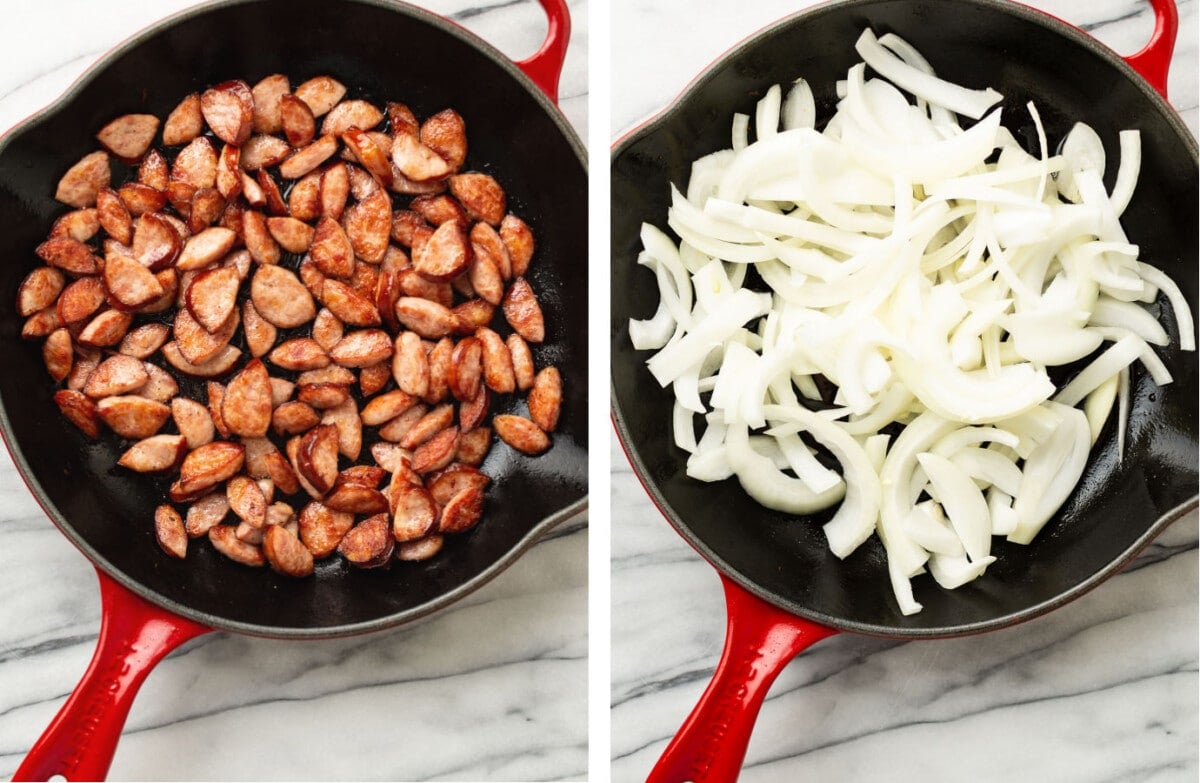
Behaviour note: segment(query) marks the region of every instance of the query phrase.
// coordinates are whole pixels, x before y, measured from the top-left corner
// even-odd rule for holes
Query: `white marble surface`
[[[784,670],[768,696],[752,739],[741,779],[750,783],[802,780],[919,782],[1194,783],[1198,774],[1197,516],[1193,513],[1173,526],[1134,565],[1092,593],[1057,612],[1014,628],[967,639],[912,643],[838,635],[811,648]],[[653,508],[618,447],[612,447],[612,781],[641,781],[707,685],[724,639],[723,597],[716,573],[691,550]],[[706,3],[702,13],[688,0],[621,0],[613,5],[613,138],[668,103],[696,75],[727,48],[772,21],[811,3],[782,0]],[[1034,0],[1034,4],[1085,27],[1120,52],[1140,49],[1152,26],[1148,4],[1139,0]],[[1197,128],[1197,1],[1184,0],[1169,90],[1193,134]]]
[[[579,780],[587,778],[587,516],[567,522],[487,586],[440,614],[413,627],[336,641],[284,642],[221,634],[204,636],[162,662],[147,680],[132,710],[111,771],[111,779],[164,780]],[[4,452],[0,457],[0,778],[7,779],[78,680],[92,654],[100,618],[94,571],[38,509]],[[40,0],[5,4],[5,23],[0,26],[0,129],[6,129],[57,97],[89,64],[115,44],[165,15],[195,3],[184,0]],[[428,0],[424,6],[451,16],[513,57],[524,57],[538,48],[545,31],[544,15],[535,0]],[[587,2],[571,2],[574,30],[561,87],[563,109],[580,134],[587,136]]]

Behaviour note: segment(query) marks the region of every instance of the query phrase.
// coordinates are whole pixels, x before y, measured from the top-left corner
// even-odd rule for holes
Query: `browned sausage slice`
[[[413,454],[412,469],[419,474],[423,475],[440,470],[448,465],[456,456],[460,433],[458,427],[450,427],[439,432],[433,437],[416,448]]]
[[[172,506],[164,504],[157,507],[155,514],[155,529],[156,539],[161,549],[167,554],[178,559],[185,559],[187,546],[187,536],[182,518]]]
[[[485,427],[481,427],[462,434],[459,441],[459,448],[455,459],[466,464],[476,466],[482,463],[490,447],[492,439],[492,433],[490,429]]]
[[[484,327],[477,330],[476,335],[483,348],[482,359],[485,382],[488,388],[499,393],[511,393],[515,388],[514,370],[511,353],[502,338],[491,329]]]
[[[352,206],[347,208],[343,216],[344,229],[356,255],[364,261],[374,264],[381,263],[387,251],[392,223],[391,200],[385,191],[379,190]]]
[[[338,474],[338,430],[333,424],[322,424],[312,429],[301,438],[297,458],[297,466],[301,475],[320,493],[324,494],[332,488]]]
[[[334,510],[357,514],[378,514],[390,510],[387,498],[377,489],[354,483],[338,483],[322,502]]]
[[[203,378],[216,377],[226,374],[238,361],[241,357],[241,351],[231,345],[227,345],[213,357],[204,363],[196,364],[188,361],[183,355],[176,343],[172,341],[164,345],[162,349],[164,357],[173,367],[190,376]]]
[[[385,361],[377,364],[368,366],[361,369],[359,375],[359,381],[360,389],[364,398],[368,398],[382,390],[391,378],[391,372],[390,363]]]
[[[460,463],[454,463],[430,477],[428,484],[428,489],[439,506],[446,506],[454,496],[465,490],[473,488],[483,491],[490,484],[491,480],[486,474],[474,467]]]
[[[226,493],[230,508],[243,521],[256,528],[263,528],[266,523],[267,499],[256,481],[246,476],[242,475],[229,479],[226,488]]]
[[[504,191],[496,180],[489,175],[479,172],[469,172],[450,177],[450,190],[463,206],[472,219],[486,222],[494,226],[500,225],[506,212],[506,199]]]
[[[207,407],[194,400],[184,397],[176,397],[170,402],[173,419],[179,431],[184,438],[189,449],[195,449],[213,441],[215,434],[215,428]]]
[[[239,164],[242,169],[249,172],[255,172],[265,168],[277,165],[287,158],[291,152],[291,148],[287,142],[277,137],[268,135],[257,135],[251,137],[241,148]]]
[[[58,183],[55,195],[56,200],[77,208],[94,207],[97,195],[101,189],[109,187],[111,182],[111,169],[108,153],[101,151],[97,151],[84,156],[66,172]]]
[[[112,120],[99,131],[96,137],[99,142],[117,157],[130,162],[140,159],[150,147],[159,128],[159,119],[153,115],[145,114],[127,114]]]
[[[393,351],[393,344],[387,333],[378,329],[363,329],[346,334],[330,352],[329,357],[334,362],[343,367],[361,368],[371,366],[391,358]]]
[[[243,541],[237,537],[236,528],[231,525],[217,525],[208,530],[208,537],[210,542],[216,550],[230,559],[240,564],[253,567],[260,567],[266,563],[260,547]]]
[[[253,123],[253,130],[258,133],[268,134],[277,132],[281,129],[280,108],[280,101],[283,96],[290,93],[290,83],[287,76],[282,74],[274,74],[263,78],[251,89],[254,108]]]
[[[391,150],[392,160],[401,174],[412,181],[420,183],[443,178],[450,174],[452,170],[449,164],[433,150],[419,141],[416,137],[398,133],[394,138]]]
[[[174,146],[189,143],[203,132],[203,118],[200,95],[196,93],[192,93],[184,98],[169,115],[163,127],[163,143],[167,146]]]
[[[314,170],[337,152],[338,142],[337,137],[325,136],[296,151],[279,165],[279,174],[286,179],[297,179]]]
[[[197,365],[203,364],[222,352],[232,339],[240,322],[240,314],[235,310],[215,333],[210,333],[193,318],[190,311],[185,308],[176,312],[173,328],[176,345],[186,360]]]
[[[316,308],[312,297],[307,289],[294,273],[280,266],[260,266],[253,278],[251,285],[251,298],[259,314],[269,322],[280,328],[294,328],[310,321],[316,316]]]
[[[96,217],[101,226],[109,236],[124,245],[131,245],[133,235],[133,221],[129,210],[116,192],[109,188],[104,188],[98,192],[96,203]]]
[[[117,344],[125,337],[132,322],[133,315],[115,310],[109,310],[101,313],[91,320],[78,335],[77,342],[82,345],[97,347],[107,347]]]
[[[54,304],[62,291],[66,280],[65,275],[57,269],[50,267],[39,267],[31,272],[22,282],[18,291],[18,312],[23,318]]]
[[[331,554],[337,547],[341,540],[353,526],[354,518],[352,514],[335,511],[314,500],[302,509],[298,518],[300,539],[316,559],[324,558]]]
[[[55,237],[42,243],[34,250],[38,257],[51,266],[56,267],[70,274],[77,275],[88,275],[95,274],[98,270],[97,260],[88,245],[68,237]]]
[[[198,136],[178,153],[172,166],[170,178],[172,183],[180,182],[189,185],[194,189],[211,188],[215,186],[218,155],[213,143],[205,136]],[[188,194],[189,203],[192,194]]]
[[[451,498],[444,506],[439,523],[439,533],[460,533],[471,529],[479,522],[482,516],[484,497],[483,489],[472,487],[463,490]]]
[[[411,485],[403,482],[394,487],[393,494],[396,506],[393,517],[392,534],[396,541],[405,542],[417,540],[433,531],[438,520],[438,507],[429,492],[422,487]]]
[[[183,241],[171,222],[161,213],[148,213],[141,216],[136,223],[132,248],[133,257],[145,266],[154,271],[159,271],[173,265],[182,251]]]
[[[142,440],[155,434],[162,426],[170,415],[170,408],[164,404],[136,395],[118,395],[102,398],[97,403],[97,416],[116,433],[122,437],[133,440]]]
[[[55,402],[65,417],[88,436],[94,439],[99,438],[100,434],[99,419],[96,413],[96,405],[92,400],[80,392],[68,389],[56,391],[54,398]]]
[[[206,122],[216,136],[227,144],[240,145],[248,139],[254,124],[254,97],[250,88],[244,81],[232,80],[215,86],[205,91],[201,96],[201,112]]]
[[[243,466],[245,450],[242,445],[226,441],[214,441],[190,452],[184,460],[180,470],[180,489],[185,492],[201,492],[237,474]]]
[[[309,404],[299,401],[288,401],[275,408],[272,414],[272,426],[275,432],[280,435],[292,435],[306,432],[315,426],[320,422],[320,416]]]
[[[229,266],[205,271],[198,275],[188,287],[185,296],[187,308],[201,325],[211,333],[216,333],[235,311],[238,290],[241,282],[237,269]]]
[[[483,346],[477,338],[469,337],[460,341],[455,347],[451,357],[451,370],[449,378],[449,390],[455,398],[461,401],[467,401],[475,398],[483,382]]]
[[[144,363],[134,358],[118,354],[106,359],[91,373],[83,390],[85,394],[93,399],[135,392],[150,380]]]
[[[328,366],[330,362],[330,357],[315,340],[308,338],[293,338],[282,343],[268,354],[269,360],[277,366],[287,370],[301,371],[322,368]]]
[[[362,425],[355,402],[349,399],[339,405],[326,410],[322,418],[322,424],[335,426],[337,433],[338,451],[352,461],[356,461],[360,455],[362,446]]]
[[[380,314],[371,299],[340,280],[329,279],[323,284],[321,298],[324,305],[344,324],[352,326],[377,326],[381,324]]]
[[[426,278],[441,282],[450,281],[465,271],[472,260],[472,250],[462,223],[455,221],[448,221],[441,224],[419,251],[414,251],[412,260],[415,269]]]
[[[380,124],[384,116],[382,111],[372,104],[363,100],[344,100],[335,105],[324,119],[320,133],[325,134],[339,135],[353,127],[366,131],[374,128]]]
[[[369,426],[378,426],[402,414],[417,404],[417,399],[401,390],[394,390],[371,399],[363,408],[360,415],[363,424]]]
[[[264,532],[262,547],[263,554],[271,568],[282,575],[299,578],[311,575],[314,569],[314,561],[312,553],[303,545],[298,537],[285,527],[280,525],[270,525]]]
[[[507,444],[525,454],[532,456],[542,453],[550,447],[551,443],[549,437],[533,422],[526,418],[514,415],[504,414],[494,417],[493,422],[497,435]]]
[[[314,320],[312,328],[312,336],[324,350],[329,351],[341,340],[345,333],[344,324],[330,309],[323,307],[317,314]],[[323,293],[328,293],[323,287]]]
[[[118,461],[118,464],[136,472],[145,473],[164,472],[176,469],[187,453],[187,442],[182,435],[163,434],[151,436],[136,443],[125,452]],[[181,520],[180,532],[183,532]]]
[[[321,215],[320,190],[321,173],[314,170],[296,182],[288,196],[288,207],[290,216],[307,223],[315,220]]]
[[[163,295],[164,289],[151,271],[133,259],[123,255],[114,255],[107,259],[104,271],[104,283],[108,291],[121,307],[128,309],[136,309],[156,300]]]
[[[255,357],[228,383],[221,408],[223,420],[231,433],[244,437],[263,437],[270,427],[273,407],[271,386],[268,372],[261,361]]]
[[[507,321],[522,338],[531,343],[541,343],[545,336],[543,313],[532,289],[524,278],[517,278],[510,287],[503,300],[503,309]]]
[[[188,536],[194,538],[206,535],[211,528],[221,523],[229,513],[229,505],[225,493],[220,491],[214,491],[200,498],[190,505],[187,511],[185,527]]]
[[[312,228],[303,222],[291,217],[272,217],[267,219],[268,229],[275,240],[286,250],[291,253],[299,254],[307,252],[312,242],[314,233]]]
[[[293,95],[284,95],[280,101],[280,117],[282,128],[289,143],[292,147],[301,148],[311,143],[316,134],[316,125],[312,111],[304,101]]]
[[[385,513],[379,513],[370,517],[355,527],[344,536],[338,547],[339,552],[353,565],[360,568],[376,568],[388,565],[396,543],[391,534],[389,516]]]
[[[294,94],[307,104],[315,116],[321,116],[327,113],[342,100],[346,92],[346,87],[332,77],[321,75],[308,80],[294,89]]]
[[[400,389],[412,397],[414,405],[417,398],[424,397],[428,392],[430,377],[429,359],[420,337],[414,332],[403,332],[396,339],[395,348],[396,352],[393,358],[392,373]]]
[[[390,148],[390,137],[383,135],[382,140],[387,140],[389,145],[386,149],[380,147],[371,134],[357,127],[350,127],[340,133],[340,137],[352,155],[382,187],[390,187],[393,179],[392,173],[393,167],[388,155]]]
[[[169,338],[170,328],[164,324],[158,323],[148,323],[129,331],[120,344],[117,352],[139,359],[147,359],[156,353]]]
[[[399,322],[421,336],[430,339],[439,339],[452,333],[457,325],[457,316],[445,306],[436,302],[414,297],[402,297],[397,300],[394,311]]]
[[[527,391],[532,387],[535,379],[535,369],[531,351],[528,345],[520,335],[513,333],[505,340],[511,354],[517,388],[522,391]]]
[[[420,141],[445,159],[452,171],[459,170],[465,161],[467,153],[467,142],[465,122],[453,109],[445,109],[430,117],[420,126]]]
[[[350,190],[350,182],[348,168],[345,163],[340,163],[331,164],[321,175],[320,190],[321,214],[336,221],[340,219],[344,210]]]
[[[556,429],[561,410],[562,400],[562,383],[559,371],[553,367],[546,367],[537,375],[527,401],[531,419],[538,427],[547,432],[552,432]]]

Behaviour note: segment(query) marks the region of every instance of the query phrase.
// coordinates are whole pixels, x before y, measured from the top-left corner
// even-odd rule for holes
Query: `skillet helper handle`
[[[63,706],[16,771],[13,781],[46,781],[57,774],[69,780],[103,780],[107,774],[128,713],[139,688],[154,665],[182,643],[212,629],[172,614],[147,602],[98,570],[102,612],[97,649],[86,672]]]
[[[755,721],[769,688],[785,665],[803,649],[837,632],[774,607],[722,575],[728,620],[724,650],[710,684],[647,778],[647,783],[732,783],[738,777]]]
[[[1146,79],[1149,84],[1166,99],[1169,68],[1178,33],[1178,11],[1175,0],[1150,0],[1155,17],[1155,26],[1149,42],[1141,51],[1124,58],[1129,65]]]
[[[515,63],[557,106],[559,79],[563,68],[570,35],[570,15],[566,0],[539,0],[548,18],[547,36],[539,50],[529,57]]]

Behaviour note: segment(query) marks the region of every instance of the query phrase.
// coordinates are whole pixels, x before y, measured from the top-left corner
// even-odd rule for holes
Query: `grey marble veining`
[[[1170,528],[1134,564],[1095,591],[1051,614],[1008,630],[963,639],[908,643],[840,634],[815,645],[786,667],[772,687],[753,734],[741,780],[753,783],[806,780],[977,783],[1192,783],[1200,773],[1198,711],[1198,633],[1197,516],[1193,512]],[[718,577],[656,512],[612,436],[612,780],[627,783],[643,779],[706,687],[720,653],[725,627],[723,595]],[[615,139],[669,103],[703,69],[730,46],[781,17],[813,3],[784,0],[695,4],[680,0],[623,0],[614,3],[611,128]],[[1154,23],[1144,0],[1035,0],[1032,4],[1080,25],[1123,54],[1141,49]],[[1170,99],[1194,134],[1197,130],[1197,1],[1180,1],[1180,32],[1169,82]]]
[[[341,640],[292,643],[216,633],[199,638],[164,660],[149,677],[133,707],[111,771],[112,780],[581,780],[587,778],[587,514],[561,525],[491,583],[438,615],[409,627]],[[0,776],[7,780],[75,684],[92,655],[99,623],[99,602],[93,568],[49,522],[21,482],[6,451],[0,450]],[[43,0],[7,4],[0,32],[0,129],[6,129],[52,101],[106,50],[152,22],[195,3],[184,0],[104,0]],[[418,4],[449,16],[514,58],[526,57],[540,46],[547,25],[535,0],[432,0]],[[587,121],[587,2],[571,2],[573,33],[560,88],[564,113],[583,137]]]

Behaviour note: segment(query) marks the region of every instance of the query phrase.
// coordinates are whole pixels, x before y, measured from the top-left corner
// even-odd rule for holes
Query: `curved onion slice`
[[[747,493],[766,508],[798,515],[810,514],[828,507],[843,497],[846,487],[844,482],[832,489],[821,493],[813,492],[802,480],[785,476],[775,465],[771,459],[756,452],[751,446],[747,426],[741,423],[730,426],[726,433],[725,448],[730,467]]]

